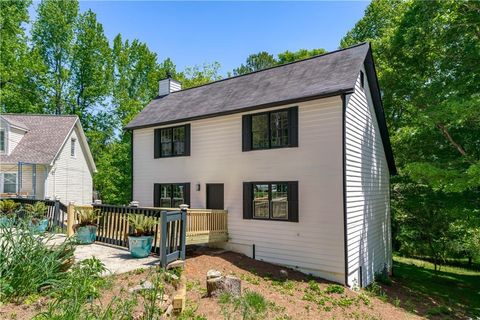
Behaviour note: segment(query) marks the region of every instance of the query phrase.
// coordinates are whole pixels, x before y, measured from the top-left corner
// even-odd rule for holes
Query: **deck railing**
[[[196,244],[202,244],[220,242],[228,241],[228,210],[200,209],[187,209],[187,219],[186,242],[187,245]],[[170,211],[179,210],[174,208],[160,208],[160,210]]]
[[[64,204],[57,200],[38,200],[34,199],[20,198],[9,197],[7,198],[0,198],[0,200],[11,200],[21,204],[20,210],[16,213],[20,219],[26,216],[25,204],[31,204],[33,205],[38,202],[42,202],[46,205],[47,209],[45,214],[45,218],[49,220],[48,231],[55,231],[66,232],[67,227],[66,223],[67,213],[67,208]]]
[[[168,211],[157,208],[149,208],[122,206],[103,205],[95,204],[91,206],[78,206],[70,205],[68,210],[69,222],[68,236],[74,235],[73,225],[80,221],[77,215],[78,209],[94,209],[99,210],[99,217],[97,223],[97,234],[96,241],[119,246],[128,247],[128,234],[133,232],[130,226],[128,219],[128,214],[138,214],[153,218],[158,221],[153,231],[154,231],[154,237],[152,249],[152,253],[161,256],[161,265],[165,266],[169,263],[178,259],[185,259],[186,231],[186,211],[177,209],[174,211]]]

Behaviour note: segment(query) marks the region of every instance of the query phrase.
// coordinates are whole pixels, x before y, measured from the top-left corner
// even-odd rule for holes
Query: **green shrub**
[[[219,302],[222,307],[222,312],[225,319],[234,319],[253,320],[260,319],[264,318],[266,312],[268,308],[268,304],[266,299],[260,294],[252,291],[247,291],[241,296],[235,297],[227,293],[223,293],[219,298]]]
[[[376,273],[374,278],[375,278],[376,283],[377,282],[388,286],[392,286],[392,282],[387,273],[386,272],[382,272],[380,273]]]
[[[12,200],[1,200],[0,203],[0,216],[4,216],[8,218],[14,218],[20,206],[20,203],[17,203]]]
[[[345,290],[345,288],[343,286],[335,284],[329,284],[325,290],[325,292],[331,294],[329,293],[334,293],[343,294]]]
[[[10,300],[28,296],[29,295],[50,288],[65,279],[67,275],[67,271],[73,262],[74,246],[73,242],[67,241],[55,247],[45,243],[51,240],[52,236],[40,237],[33,232],[26,221],[19,220],[15,228],[11,227],[3,228],[0,234],[0,300]]]
[[[39,220],[44,219],[45,218],[45,214],[48,208],[47,207],[44,202],[40,201],[38,201],[34,204],[25,204],[24,209],[28,218],[32,220],[31,221],[35,223]]]

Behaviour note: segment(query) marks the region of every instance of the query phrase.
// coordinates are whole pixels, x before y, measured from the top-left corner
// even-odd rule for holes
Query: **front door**
[[[206,187],[206,192],[207,196],[206,203],[206,208],[209,209],[224,209],[224,185],[222,184],[207,184]]]

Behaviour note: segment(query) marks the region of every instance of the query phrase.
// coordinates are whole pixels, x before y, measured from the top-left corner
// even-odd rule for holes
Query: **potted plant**
[[[47,212],[47,207],[44,202],[39,201],[34,204],[26,204],[25,209],[28,219],[30,219],[30,226],[34,232],[43,233],[47,230],[49,220],[45,216],[46,210]]]
[[[4,228],[11,227],[14,223],[16,214],[20,204],[15,202],[12,200],[4,200],[0,201],[0,228]]]
[[[80,209],[76,209],[76,215],[79,221],[79,224],[74,225],[74,229],[76,233],[76,237],[78,241],[82,244],[90,244],[94,242],[96,238],[97,225],[98,219],[100,216],[100,210],[91,208],[82,208]]]
[[[129,250],[132,256],[136,258],[142,258],[146,257],[150,254],[153,242],[154,228],[158,223],[156,219],[152,217],[148,217],[140,214],[129,214],[128,219],[130,226],[130,230],[134,231],[128,235]]]

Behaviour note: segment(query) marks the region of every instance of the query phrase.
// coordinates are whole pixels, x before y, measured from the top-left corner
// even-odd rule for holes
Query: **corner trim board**
[[[345,285],[348,286],[348,256],[347,233],[347,213],[346,190],[346,94],[342,94],[341,99],[342,97],[342,173],[343,195],[343,224],[344,228],[343,232],[344,240],[344,249],[345,271],[344,269],[345,277]]]

